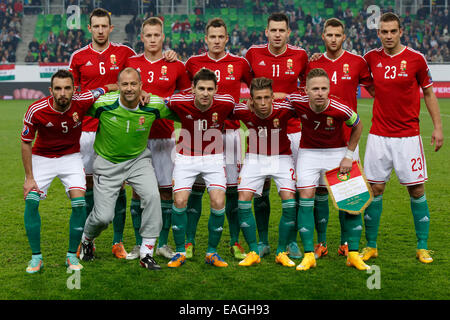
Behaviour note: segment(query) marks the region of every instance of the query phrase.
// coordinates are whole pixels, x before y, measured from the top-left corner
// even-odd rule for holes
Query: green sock
[[[259,241],[267,245],[269,244],[268,237],[269,222],[270,214],[270,200],[269,198],[270,190],[264,190],[261,197],[254,198],[254,209],[257,228],[259,237]]]
[[[316,194],[314,204],[314,216],[315,228],[317,232],[317,242],[326,245],[326,236],[327,226],[329,218],[329,213],[328,194]]]
[[[94,198],[93,189],[86,189],[85,197],[86,207],[86,217],[88,217],[92,210],[94,205]]]
[[[296,213],[295,216],[295,223],[294,228],[290,231],[288,239],[288,244],[292,243],[293,242],[297,243],[298,228],[297,227],[297,215]],[[295,197],[295,212],[297,213],[298,211],[299,193],[300,192],[296,192]]]
[[[114,230],[113,244],[122,242],[123,240],[123,234],[125,226],[126,214],[127,204],[126,193],[125,189],[121,189],[123,190],[120,190],[119,195],[116,202],[115,211],[115,215],[113,221],[113,232]]]
[[[314,252],[314,214],[313,210],[314,204],[314,198],[308,199],[300,198],[299,203],[299,208],[297,216],[298,216],[298,226],[300,235],[303,245],[305,252]]]
[[[350,214],[343,212],[345,221],[344,225],[345,225],[346,234],[348,235],[348,250],[351,251],[358,251],[359,247],[359,243],[361,238],[362,230],[362,221],[361,214],[355,215]]]
[[[211,208],[210,212],[210,216],[208,222],[208,244],[207,253],[213,253],[217,252],[217,248],[219,244],[221,236],[223,231],[223,227],[225,219],[225,208],[217,210]]]
[[[86,203],[84,197],[77,197],[71,199],[71,203],[72,211],[69,224],[69,246],[68,253],[76,253],[81,240],[86,219]]]
[[[27,196],[25,200],[25,204],[24,221],[26,232],[33,256],[41,253],[40,241],[41,221],[38,209],[39,205],[40,197],[37,192],[31,191]]]
[[[141,203],[140,199],[133,199],[131,200],[130,209],[131,217],[136,241],[136,245],[141,245],[142,243],[142,238],[140,234],[140,232],[142,213],[143,209],[141,207]]]
[[[201,215],[202,209],[202,205],[203,191],[192,191],[189,197],[187,207],[187,217],[186,238],[186,242],[195,245],[195,237],[198,223]]]
[[[291,234],[293,228],[295,231],[296,211],[296,199],[290,199],[288,200],[282,200],[282,214],[279,225],[279,235],[277,251],[277,255],[282,252],[285,252],[287,246],[289,242],[289,237]]]
[[[159,248],[167,244],[168,240],[168,237],[172,220],[171,222],[173,200],[161,200],[162,218],[163,224],[158,241],[158,248]]]
[[[238,214],[240,226],[242,229],[244,237],[246,241],[249,246],[249,251],[259,252],[258,251],[256,233],[256,224],[254,216],[252,212],[252,206],[251,201],[238,201]]]
[[[182,208],[176,208],[173,204],[172,209],[172,230],[176,247],[176,252],[185,252],[185,238],[186,234],[187,216],[186,212],[187,208],[186,207]]]
[[[346,243],[348,244],[348,237],[345,225],[345,217],[346,213],[343,211],[339,210],[339,218],[341,234],[340,235],[340,244],[342,245]]]
[[[376,244],[378,231],[382,210],[382,195],[374,197],[370,205],[366,208],[364,217],[365,227],[365,235],[367,242],[368,247],[377,248],[377,242]]]
[[[234,246],[234,243],[239,242],[240,225],[238,215],[238,195],[237,188],[233,187],[234,188],[228,188],[226,192],[226,204],[225,209],[227,220],[229,225],[230,239],[230,246]]]
[[[411,197],[411,208],[413,216],[417,240],[417,249],[428,249],[427,242],[429,234],[430,218],[430,214],[425,194],[422,197],[416,198]]]

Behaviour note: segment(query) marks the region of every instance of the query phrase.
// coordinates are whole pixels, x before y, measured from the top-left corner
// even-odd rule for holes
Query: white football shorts
[[[290,148],[291,146],[292,156],[294,161],[294,165],[297,161],[298,155],[299,146],[300,148],[301,131],[299,132],[287,134],[288,137],[291,143]]]
[[[296,182],[295,167],[293,159],[291,155],[275,155],[269,156],[265,155],[247,154],[240,174],[240,182],[238,188],[238,192],[245,191],[254,192],[258,197],[262,194],[264,183],[267,178],[273,178],[276,184],[278,192],[285,191],[296,193],[295,184]]]
[[[375,184],[380,183],[385,183],[389,181],[392,169],[394,169],[400,183],[405,186],[421,184],[427,181],[427,170],[422,141],[420,135],[411,137],[403,137],[399,138],[378,136],[369,133],[366,148],[364,162],[364,171],[368,181]]]
[[[326,187],[324,176],[325,172],[339,166],[346,153],[347,149],[346,147],[340,148],[312,149],[300,148],[296,166],[297,176],[297,189],[306,189],[320,187]]]
[[[41,192],[41,199],[45,199],[47,195],[47,191],[50,186],[52,181],[57,177],[60,179],[65,188],[65,192],[69,195],[69,190],[78,189],[84,191],[86,190],[86,185],[85,172],[81,155],[80,153],[75,153],[56,158],[50,158],[37,155],[32,155],[32,162],[34,178]]]
[[[224,150],[224,157],[227,179],[227,187],[237,187],[238,183],[239,174],[241,166],[242,148],[241,142],[240,129],[235,130],[226,130],[226,132],[223,136]]]
[[[159,188],[172,188],[172,177],[174,165],[175,149],[175,139],[168,138],[166,139],[148,139],[148,147],[151,152],[152,158],[152,162],[155,172],[158,183]]]
[[[93,163],[95,155],[94,146],[93,148],[95,140],[96,134],[96,132],[88,132],[82,131],[80,139],[80,152],[82,157],[83,163],[85,169],[86,175],[91,176],[93,175]]]
[[[199,156],[188,156],[176,153],[174,164],[173,177],[173,192],[184,191],[190,191],[197,177],[201,176],[207,187],[208,191],[212,189],[221,189],[226,190],[226,174],[223,154],[218,154]]]

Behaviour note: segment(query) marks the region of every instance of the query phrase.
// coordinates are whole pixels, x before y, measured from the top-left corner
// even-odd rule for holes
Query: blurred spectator
[[[182,29],[182,27],[178,19],[171,25],[171,28],[172,32],[179,33],[181,33]]]
[[[29,49],[32,53],[36,53],[39,52],[39,43],[36,38],[32,38],[34,39],[30,42],[28,47]]]
[[[26,64],[34,63],[36,60],[31,51],[29,50],[24,60]]]
[[[186,34],[185,35],[190,33],[191,31],[191,25],[187,17],[181,24],[181,30],[182,34]]]
[[[195,21],[194,24],[193,28],[195,32],[204,32],[204,29],[206,25],[204,21],[203,21],[197,16]]]

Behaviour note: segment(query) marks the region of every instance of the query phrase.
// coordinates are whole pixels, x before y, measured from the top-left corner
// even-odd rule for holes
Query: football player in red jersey
[[[173,183],[174,201],[172,217],[172,230],[174,235],[177,253],[168,264],[169,267],[180,267],[186,260],[185,240],[187,219],[186,215],[188,199],[197,176],[201,176],[205,182],[210,196],[211,204],[211,211],[208,223],[208,246],[205,259],[206,263],[219,267],[225,267],[229,266],[217,253],[217,247],[221,237],[225,215],[225,201],[226,181],[225,166],[223,154],[223,143],[222,132],[225,120],[234,109],[234,98],[230,95],[217,95],[217,80],[214,72],[208,69],[202,69],[194,76],[192,94],[187,95],[179,94],[170,97],[167,106],[178,115],[181,123],[180,137],[177,143],[177,149],[173,174]]]
[[[97,8],[90,13],[88,29],[92,36],[92,42],[88,45],[74,52],[70,58],[69,69],[74,74],[75,85],[82,90],[95,88],[102,85],[116,83],[119,71],[123,69],[128,58],[136,54],[132,49],[124,45],[111,42],[109,37],[114,28],[111,22],[111,18],[107,10]],[[86,199],[87,215],[92,210],[94,202],[93,193],[93,183],[92,178],[93,170],[92,165],[95,154],[93,145],[98,124],[98,120],[91,117],[86,117],[82,125],[82,133],[80,142],[81,146],[81,152],[86,174]],[[123,232],[125,224],[126,210],[126,194],[125,189],[122,189],[117,201],[115,218],[113,222],[114,231],[113,246],[112,250],[114,255],[118,258],[125,258],[127,254],[123,246]]]
[[[80,241],[86,217],[85,190],[86,185],[83,164],[80,153],[80,144],[81,126],[85,113],[94,102],[98,96],[108,91],[111,86],[99,88],[91,91],[85,90],[79,93],[74,93],[74,80],[72,74],[66,70],[60,70],[51,77],[50,97],[45,97],[30,105],[24,117],[24,126],[21,136],[22,159],[25,172],[24,194],[25,202],[25,211],[24,215],[25,227],[32,252],[32,258],[26,270],[27,273],[37,273],[44,267],[40,243],[41,221],[38,209],[40,200],[45,198],[49,187],[54,178],[58,177],[65,187],[67,195],[71,198],[72,210],[69,228],[69,247],[66,257],[66,265],[72,270],[79,270],[83,268],[76,256],[76,251]]]
[[[288,98],[295,109],[297,114],[302,120],[302,134],[297,164],[297,188],[300,194],[298,217],[298,228],[305,252],[305,256],[302,262],[297,266],[297,270],[303,271],[316,266],[313,241],[314,235],[314,215],[313,211],[315,191],[318,186],[325,187],[324,175],[327,170],[340,167],[340,173],[346,173],[352,168],[353,155],[361,135],[362,127],[358,114],[346,105],[328,96],[330,88],[329,79],[326,70],[318,68],[310,71],[306,78],[306,90],[307,96],[292,93]],[[363,262],[358,252],[362,228],[361,214],[353,215],[347,213],[344,218],[345,231],[348,235],[349,251],[346,264],[361,270],[370,269]],[[342,128],[344,124],[352,128],[350,138],[347,139]]]
[[[250,248],[249,252],[239,264],[241,266],[250,266],[260,262],[256,237],[256,223],[252,211],[252,200],[255,194],[260,195],[267,177],[273,178],[276,183],[282,204],[282,212],[279,227],[278,244],[275,261],[283,266],[294,267],[295,263],[289,259],[286,250],[290,235],[295,229],[296,211],[295,164],[292,157],[291,144],[287,134],[287,128],[289,119],[295,116],[293,108],[286,102],[273,102],[272,80],[265,78],[254,78],[250,86],[251,99],[248,106],[244,104],[236,105],[232,118],[241,120],[247,126],[249,134],[247,140],[247,150],[243,166],[240,175],[240,180],[238,188],[239,196],[239,220],[246,240]]]
[[[144,53],[129,58],[125,65],[137,69],[141,75],[144,91],[164,98],[172,95],[175,91],[184,92],[191,90],[191,81],[186,72],[184,64],[178,60],[170,61],[165,60],[163,54],[163,45],[165,36],[163,32],[163,22],[158,17],[151,17],[144,21],[141,28],[141,38],[144,44]],[[163,218],[163,227],[160,234],[156,254],[171,259],[174,253],[167,243],[171,223],[172,205],[172,183],[173,161],[172,155],[175,145],[175,140],[173,136],[174,124],[172,120],[166,119],[157,119],[153,124],[150,131],[148,146],[152,154],[152,161],[158,182],[161,199],[161,203]],[[139,233],[141,215],[142,211],[139,197],[134,191],[130,209],[136,237],[136,245],[131,252],[127,255],[127,259],[135,259],[139,257],[140,247],[142,240]]]
[[[342,46],[346,38],[344,25],[339,19],[331,18],[326,21],[323,28],[322,38],[325,44],[326,52],[320,55],[318,59],[311,58],[308,64],[307,72],[312,69],[317,68],[323,68],[327,73],[330,80],[330,94],[339,97],[341,101],[357,112],[357,93],[358,85],[365,87],[370,91],[372,87],[372,79],[366,61],[360,56],[344,50]],[[318,187],[316,191],[314,209],[315,228],[317,233],[317,243],[315,246],[315,255],[316,259],[327,254],[326,233],[329,215],[328,193],[326,188]],[[343,220],[346,212],[339,211],[339,217],[341,228],[341,239],[338,254],[347,256],[348,250],[348,245],[346,236],[343,230]],[[343,126],[343,130],[349,139],[351,130],[348,126]],[[357,147],[354,154],[354,160],[359,161],[359,148]]]
[[[239,102],[241,86],[242,81],[249,86],[252,77],[250,65],[246,59],[226,52],[225,48],[228,41],[227,27],[222,18],[214,18],[209,21],[205,29],[205,42],[208,47],[208,52],[190,57],[186,62],[186,69],[191,79],[200,69],[205,68],[212,70],[217,75],[218,94],[230,94],[236,102]],[[245,253],[239,242],[239,236],[240,230],[237,209],[238,205],[237,184],[241,160],[240,122],[227,120],[225,124],[224,143],[224,154],[226,161],[227,188],[226,195],[226,214],[229,226],[230,238],[230,249],[234,257],[241,260],[245,258]],[[186,245],[186,257],[191,259],[194,249],[196,228],[201,214],[202,198],[204,191],[204,185],[201,179],[194,185],[188,206],[188,221]]]
[[[381,16],[379,25],[378,34],[382,44],[381,48],[369,51],[364,57],[367,62],[373,77],[375,97],[373,107],[372,125],[369,134],[365,151],[364,168],[367,179],[371,183],[374,199],[365,212],[365,231],[367,243],[361,254],[363,260],[367,260],[378,255],[377,245],[376,241],[382,208],[382,196],[393,167],[400,183],[406,187],[410,196],[410,203],[414,221],[417,240],[417,246],[416,257],[423,263],[431,263],[433,260],[429,253],[427,243],[429,231],[430,215],[425,193],[424,183],[427,179],[427,172],[419,125],[420,101],[420,87],[423,91],[424,101],[433,123],[434,129],[431,136],[431,145],[435,144],[435,152],[443,146],[443,133],[438,101],[433,91],[432,81],[430,71],[424,56],[419,52],[401,44],[401,37],[403,33],[399,17],[392,13],[386,13]]]
[[[251,65],[254,77],[265,77],[273,80],[273,89],[275,99],[279,99],[298,90],[298,82],[306,71],[308,61],[308,57],[306,51],[300,48],[290,45],[288,42],[291,31],[289,27],[289,19],[284,13],[275,13],[268,17],[268,24],[265,31],[266,37],[269,39],[267,44],[251,46],[247,52],[246,58]],[[254,199],[255,210],[259,239],[259,255],[262,257],[270,252],[270,248],[268,242],[268,229],[270,210],[269,191],[270,193],[270,181],[269,179],[264,188],[262,196]],[[300,120],[296,118],[289,119],[288,135],[292,143],[291,148],[293,153],[294,161],[296,161],[301,132]],[[290,258],[301,258],[301,254],[296,241],[297,232],[293,232],[292,236],[287,249]]]

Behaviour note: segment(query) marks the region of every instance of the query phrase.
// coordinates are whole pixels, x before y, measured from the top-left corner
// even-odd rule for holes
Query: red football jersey
[[[338,148],[348,146],[348,139],[346,138],[342,127],[345,122],[352,122],[349,126],[356,126],[359,122],[359,116],[348,106],[330,98],[327,107],[319,113],[315,113],[310,106],[309,97],[305,95],[295,94],[291,94],[287,99],[295,109],[297,116],[301,118],[302,126],[302,133],[300,143],[300,148]]]
[[[371,126],[370,133],[377,135],[389,137],[402,137],[415,136],[420,134],[419,122],[420,104],[420,88],[426,88],[433,85],[430,72],[424,56],[419,52],[406,46],[402,51],[392,56],[386,54],[383,48],[375,49],[368,52],[364,57],[368,64],[374,80],[375,96],[373,107],[372,128]]]
[[[218,82],[218,94],[228,94],[232,96],[236,102],[239,102],[241,86],[241,82],[245,82],[249,87],[252,79],[251,69],[249,62],[244,58],[228,53],[223,57],[217,60],[210,57],[207,52],[202,54],[190,57],[186,62],[186,69],[191,80],[200,69],[205,68],[212,70],[216,75]],[[238,129],[240,125],[239,121],[231,121],[227,120],[225,123],[225,129]]]
[[[202,111],[197,108],[194,103],[194,94],[175,94],[166,102],[168,107],[177,114],[180,120],[182,130],[176,148],[179,153],[184,155],[195,156],[223,153],[223,139],[222,132],[225,120],[233,110],[235,104],[232,96],[215,94],[211,105],[207,110]]]
[[[27,142],[33,142],[37,131],[37,136],[32,149],[33,154],[51,158],[60,157],[69,154],[80,152],[80,146],[79,142],[82,128],[82,121],[86,112],[95,101],[93,94],[89,91],[84,91],[79,93],[74,94],[69,109],[64,112],[59,112],[53,108],[53,97],[49,96],[41,99],[30,105],[24,117],[24,125],[21,137],[22,141]]]
[[[69,69],[72,73],[74,77],[75,86],[80,86],[82,90],[93,89],[117,82],[119,71],[123,69],[128,58],[136,54],[132,49],[124,45],[110,42],[107,48],[100,52],[93,49],[92,43],[74,52],[70,58]],[[98,120],[88,116],[83,120],[82,131],[97,131]]]
[[[253,71],[254,77],[265,77],[273,80],[273,92],[282,92],[288,94],[295,93],[298,89],[298,81],[302,79],[303,75],[306,71],[308,61],[308,57],[305,50],[288,44],[286,49],[282,54],[274,55],[269,49],[269,43],[262,45],[255,45],[249,48],[246,54],[246,58],[249,62]],[[288,122],[288,133],[295,133],[301,130],[300,120],[293,118]]]
[[[144,54],[139,54],[128,59],[126,63],[126,67],[132,67],[136,69],[140,72],[143,85],[142,89],[147,92],[164,98],[173,95],[176,90],[183,91],[189,91],[191,88],[191,82],[186,72],[184,64],[180,61],[168,62],[164,59],[160,59],[152,62],[146,58]],[[174,128],[174,124],[173,120],[165,119],[158,119],[153,122],[148,139],[164,139],[171,138]]]
[[[306,75],[314,68],[323,68],[327,73],[330,80],[330,94],[338,97],[348,106],[357,113],[357,88],[359,84],[362,86],[370,86],[373,82],[367,63],[361,56],[353,54],[344,50],[342,54],[334,60],[327,57],[325,52],[318,60],[309,62],[302,84],[305,84]],[[351,133],[351,128],[345,126],[343,127],[347,138],[349,138]]]
[[[289,119],[295,116],[294,110],[290,104],[285,102],[276,102],[274,101],[272,105],[272,111],[269,116],[263,119],[259,117],[244,104],[239,104],[235,106],[232,118],[240,120],[246,125],[249,130],[249,134],[247,137],[247,153],[270,155],[291,155],[290,141],[287,135],[288,118]]]

